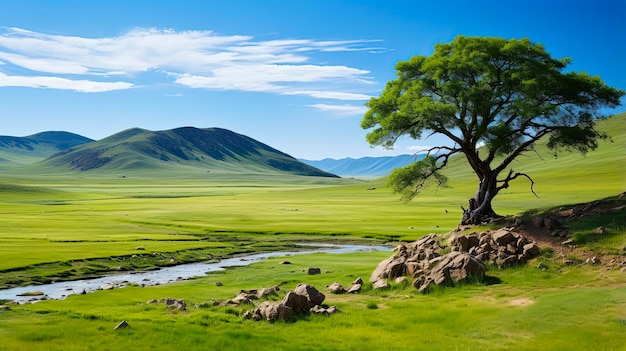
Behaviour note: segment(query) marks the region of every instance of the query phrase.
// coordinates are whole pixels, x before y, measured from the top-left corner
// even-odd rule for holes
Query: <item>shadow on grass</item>
[[[485,276],[483,279],[483,283],[488,286],[493,285],[501,284],[502,282],[502,280],[498,277],[486,275]]]

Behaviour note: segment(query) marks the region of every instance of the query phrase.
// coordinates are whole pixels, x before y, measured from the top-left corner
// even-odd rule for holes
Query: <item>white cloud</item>
[[[316,98],[328,99],[347,100],[355,100],[357,101],[368,100],[373,96],[357,93],[352,93],[329,91],[315,91],[311,90],[307,91],[299,91],[289,91],[281,93],[284,95],[301,95],[310,96]]]
[[[330,112],[334,114],[341,115],[363,115],[367,111],[367,107],[363,106],[345,105],[318,104],[314,104],[310,105],[306,105],[306,106],[318,109],[326,112]]]
[[[0,87],[18,87],[41,88],[45,88],[67,90],[71,90],[79,92],[92,93],[103,92],[117,90],[128,89],[134,86],[132,83],[124,82],[101,82],[86,80],[74,80],[56,77],[40,76],[8,76],[0,72]]]
[[[406,147],[406,149],[416,154],[423,154],[429,152],[427,151],[433,148],[432,146],[418,145],[411,145]]]
[[[0,33],[0,59],[4,64],[4,72],[9,72],[9,64],[20,68],[39,73],[30,77],[40,82],[47,75],[54,75],[62,84],[45,84],[51,88],[71,89],[71,82],[77,82],[75,91],[83,91],[89,76],[98,76],[108,80],[112,76],[124,76],[134,82],[124,84],[145,85],[136,81],[142,78],[141,73],[148,72],[164,75],[177,83],[192,88],[265,92],[286,95],[302,95],[324,99],[353,100],[368,100],[369,96],[359,93],[363,85],[373,84],[367,70],[340,65],[311,63],[313,54],[321,52],[377,51],[385,49],[369,46],[379,40],[342,40],[286,39],[255,41],[253,37],[245,35],[221,35],[208,31],[177,31],[169,29],[151,29],[139,28],[114,37],[92,38],[45,34],[17,28],[4,28]],[[117,82],[106,82],[115,86],[124,86]],[[44,87],[33,83],[31,87]]]

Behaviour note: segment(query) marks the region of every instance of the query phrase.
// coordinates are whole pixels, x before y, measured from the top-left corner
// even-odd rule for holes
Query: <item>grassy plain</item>
[[[189,305],[231,298],[241,289],[261,288],[285,281],[284,291],[304,281],[322,289],[336,280],[345,285],[359,276],[365,279],[388,253],[360,253],[356,254],[293,256],[291,265],[280,265],[273,259],[249,267],[232,269],[191,281],[146,288],[134,287],[73,296],[63,301],[47,301],[0,310],[0,350],[91,350],[144,349],[175,350],[210,349],[359,350],[418,349],[466,350],[503,349],[528,350],[546,349],[623,350],[626,343],[626,290],[623,272],[595,266],[567,266],[555,256],[543,255],[523,267],[487,272],[498,284],[479,284],[439,290],[429,295],[418,295],[412,287],[396,286],[387,291],[371,291],[368,285],[360,295],[328,296],[327,303],[339,306],[340,313],[329,317],[311,316],[293,323],[266,324],[242,320],[243,308],[215,307],[172,313],[162,305],[146,305],[147,300],[168,297],[184,298]],[[403,203],[385,187],[385,180],[303,178],[254,175],[177,173],[147,176],[139,170],[122,175],[77,174],[64,176],[5,172],[0,178],[0,283],[9,285],[55,280],[119,269],[140,269],[154,265],[167,265],[171,256],[179,262],[216,258],[244,252],[284,249],[294,241],[375,241],[414,240],[428,232],[445,233],[456,227],[461,215],[460,208],[475,191],[476,181],[461,159],[449,167],[450,188],[428,189],[411,203]],[[626,114],[604,121],[602,127],[611,134],[614,142],[602,142],[599,149],[586,155],[564,154],[555,159],[540,146],[537,154],[528,154],[513,166],[515,170],[531,174],[538,199],[529,191],[530,183],[522,179],[497,198],[493,206],[500,214],[513,215],[532,210],[585,202],[619,194],[626,189]],[[625,219],[611,218],[613,236],[587,243],[585,239],[597,223],[582,224],[576,229],[582,244],[619,251],[626,243]],[[308,277],[301,269],[319,265],[325,274]],[[132,327],[114,333],[113,328],[120,320],[127,320]],[[167,260],[149,258],[153,252],[167,253]],[[539,261],[549,268],[545,272],[535,268]]]

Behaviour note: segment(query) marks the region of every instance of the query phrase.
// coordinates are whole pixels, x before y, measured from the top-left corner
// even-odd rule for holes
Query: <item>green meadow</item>
[[[336,255],[316,254],[290,257],[291,265],[278,265],[282,259],[272,259],[245,267],[233,268],[188,281],[146,288],[135,286],[83,295],[71,295],[65,300],[13,305],[0,309],[0,350],[261,350],[547,350],[626,350],[626,277],[620,268],[580,264],[566,265],[559,254],[544,248],[542,255],[523,266],[506,269],[489,268],[486,282],[436,290],[428,295],[419,295],[412,286],[396,285],[386,291],[374,291],[366,284],[362,293],[353,295],[330,295],[325,287],[336,281],[346,286],[357,277],[367,280],[377,264],[391,254],[385,251]],[[137,270],[256,252],[292,249],[295,242],[353,242],[379,244],[414,240],[428,233],[446,234],[458,226],[462,210],[476,189],[476,178],[462,158],[456,158],[448,167],[449,188],[429,187],[412,202],[404,203],[386,187],[386,179],[342,179],[211,172],[204,174],[182,168],[153,174],[134,168],[123,174],[82,173],[45,174],[32,167],[28,173],[9,169],[0,176],[0,287],[7,287],[89,277],[118,271]],[[617,115],[599,124],[613,138],[586,155],[561,153],[556,156],[539,144],[537,152],[524,155],[512,166],[516,171],[528,173],[535,182],[532,194],[529,180],[520,179],[494,200],[494,209],[502,215],[521,215],[616,196],[626,190],[626,114]],[[328,295],[325,303],[337,306],[340,312],[329,317],[310,315],[292,322],[267,323],[244,320],[242,314],[252,306],[193,308],[193,304],[233,298],[240,290],[273,286],[282,282],[284,292],[305,281]],[[572,223],[576,243],[592,251],[609,252],[624,262],[626,242],[626,213],[623,208],[615,214]],[[147,301],[166,297],[183,298],[190,308],[181,312],[168,311],[162,304],[148,305]],[[605,225],[608,235],[599,238],[590,236],[596,226]],[[321,267],[323,275],[307,276],[306,267]],[[131,326],[122,330],[112,330],[123,319]],[[568,257],[579,263],[589,257]],[[537,269],[539,262],[548,269]]]

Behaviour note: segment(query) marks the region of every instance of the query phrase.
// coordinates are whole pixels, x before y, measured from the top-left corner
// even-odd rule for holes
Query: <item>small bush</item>
[[[371,300],[366,302],[366,307],[369,309],[378,309],[378,306],[376,302]]]

